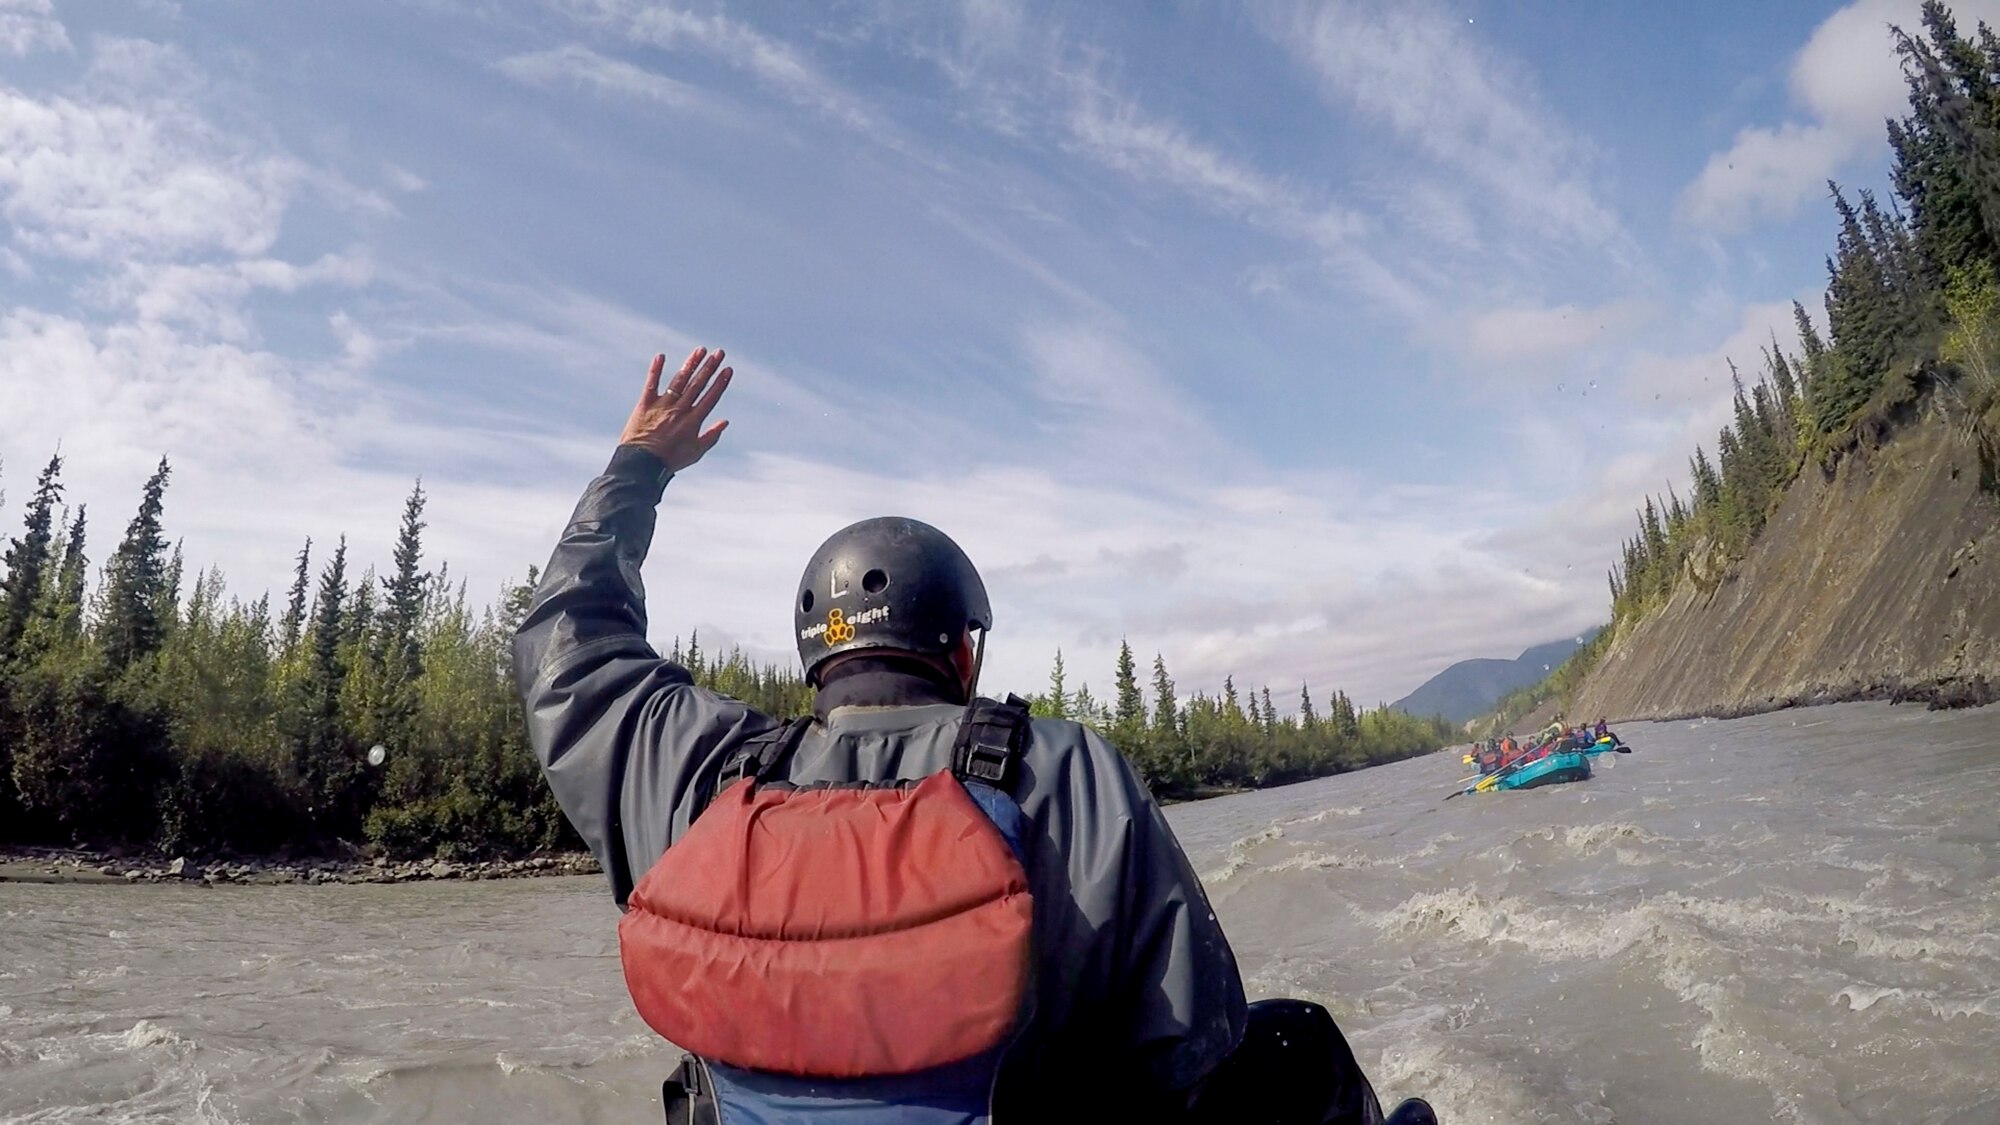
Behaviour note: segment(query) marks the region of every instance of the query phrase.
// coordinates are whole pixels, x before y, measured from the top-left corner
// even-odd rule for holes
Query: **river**
[[[1624,727],[1636,754],[1604,756],[1589,782],[1440,802],[1463,771],[1453,753],[1168,810],[1234,942],[1252,996],[1301,995],[1329,1004],[1386,1097],[1429,1096],[1445,1123],[2000,1122],[2000,708],[1939,713],[1869,704],[1800,710],[1735,721]],[[657,1089],[672,1056],[635,1018],[621,988],[609,895],[596,877],[391,886],[227,887],[0,885],[0,1122],[513,1121],[657,1121]]]

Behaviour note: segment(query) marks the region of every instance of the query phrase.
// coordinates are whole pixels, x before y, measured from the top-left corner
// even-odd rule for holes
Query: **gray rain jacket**
[[[1247,1009],[1237,965],[1196,876],[1149,792],[1117,750],[1079,723],[1035,718],[1014,793],[1029,824],[1027,873],[1035,900],[1036,994],[1032,1022],[1006,1058],[995,1109],[1013,1120],[1170,1120],[1242,1036]],[[695,686],[687,669],[659,657],[647,642],[641,571],[667,475],[651,453],[621,446],[575,508],[515,639],[515,669],[532,743],[559,804],[604,868],[621,909],[635,882],[689,826],[699,798],[734,747],[777,723],[737,701]],[[915,780],[948,767],[963,708],[946,703],[882,706],[880,700],[844,699],[829,707],[830,686],[786,774],[791,782]]]

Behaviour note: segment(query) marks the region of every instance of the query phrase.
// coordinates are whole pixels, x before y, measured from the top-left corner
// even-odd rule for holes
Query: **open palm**
[[[724,351],[694,348],[665,389],[659,387],[666,357],[657,354],[651,362],[641,395],[624,428],[620,443],[641,446],[656,456],[671,471],[677,473],[700,460],[717,443],[729,423],[725,419],[703,429],[706,420],[730,384],[733,369],[720,366]]]

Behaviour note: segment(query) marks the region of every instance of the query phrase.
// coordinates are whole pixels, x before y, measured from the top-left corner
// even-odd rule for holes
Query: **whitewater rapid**
[[[1621,731],[1637,753],[1599,757],[1597,776],[1580,784],[1441,801],[1466,772],[1454,753],[1168,810],[1231,937],[1252,996],[1310,996],[1333,1009],[1385,1097],[1428,1096],[1446,1123],[2000,1122],[2000,708],[1951,713],[1847,704],[1735,721],[1637,725]],[[597,877],[454,884],[202,888],[0,884],[0,1122],[658,1121],[657,1089],[674,1056],[639,1023],[621,989],[609,895]]]

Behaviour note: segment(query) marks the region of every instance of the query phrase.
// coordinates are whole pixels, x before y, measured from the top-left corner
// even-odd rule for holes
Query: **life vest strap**
[[[974,702],[960,728],[953,752],[953,772],[961,782],[978,781],[1005,792],[1011,792],[1017,778],[1021,737],[1029,722],[1029,705],[1011,692],[1004,703],[982,698]]]
[[[968,709],[953,748],[952,772],[962,783],[976,781],[1010,794],[1019,774],[1020,743],[1030,721],[1030,704],[1011,692],[1004,703],[980,697]],[[760,785],[780,775],[814,720],[802,717],[752,737],[725,759],[713,782],[702,795],[691,819],[698,819],[717,794],[735,782],[747,778]]]
[[[718,793],[739,779],[750,778],[754,784],[760,784],[778,775],[797,748],[812,721],[811,717],[801,717],[751,738],[726,758],[711,786],[703,793],[691,819],[698,819]]]

